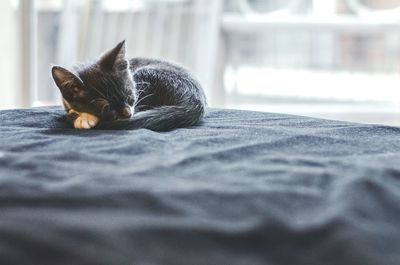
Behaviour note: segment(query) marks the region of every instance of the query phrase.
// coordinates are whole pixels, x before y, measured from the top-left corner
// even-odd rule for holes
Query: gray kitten
[[[201,86],[184,68],[169,62],[146,58],[140,58],[126,59],[125,41],[121,41],[116,47],[105,53],[93,64],[76,66],[74,72],[58,66],[52,67],[52,76],[62,95],[65,109],[67,113],[67,118],[77,129],[128,129],[145,128],[157,131],[164,131],[195,125],[201,120],[205,112],[206,98]]]

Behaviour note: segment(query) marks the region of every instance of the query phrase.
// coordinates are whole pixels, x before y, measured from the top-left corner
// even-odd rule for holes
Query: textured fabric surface
[[[400,128],[349,123],[278,114],[210,109],[201,126],[159,133],[143,129],[131,131],[83,131],[70,129],[64,120],[61,107],[0,111],[0,264],[76,264],[200,265],[205,264],[220,265],[317,264],[400,265]]]

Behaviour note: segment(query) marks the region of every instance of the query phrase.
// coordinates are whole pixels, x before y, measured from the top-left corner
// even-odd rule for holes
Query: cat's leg
[[[95,116],[91,114],[83,112],[77,112],[71,109],[68,113],[67,115],[67,119],[72,123],[73,123],[74,128],[79,129],[90,129],[94,127],[98,124],[99,120],[98,117]]]

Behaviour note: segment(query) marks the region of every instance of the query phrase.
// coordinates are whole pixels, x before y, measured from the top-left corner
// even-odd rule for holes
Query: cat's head
[[[135,84],[129,70],[129,63],[126,58],[125,53],[125,41],[121,41],[117,46],[103,54],[95,63],[82,67],[76,69],[76,71],[70,71],[64,68],[57,66],[52,67],[52,76],[63,97],[64,103],[68,108],[71,108],[78,112],[86,112],[96,116],[101,121],[109,121],[128,118],[133,114],[133,106],[136,100],[135,89]]]

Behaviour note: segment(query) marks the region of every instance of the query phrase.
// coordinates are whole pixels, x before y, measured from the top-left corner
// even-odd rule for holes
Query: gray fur
[[[75,66],[74,73],[60,67],[53,67],[53,77],[63,96],[71,108],[79,112],[87,112],[99,117],[100,122],[94,129],[131,129],[144,128],[157,131],[164,131],[182,127],[193,126],[200,122],[205,112],[206,98],[201,86],[186,69],[173,63],[149,58],[134,58],[129,60],[125,60],[125,43],[121,42],[114,48],[103,55],[94,63]],[[120,117],[121,110],[128,106],[134,108],[134,115],[127,120]],[[72,93],[78,88],[80,93]]]

